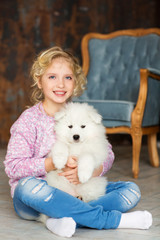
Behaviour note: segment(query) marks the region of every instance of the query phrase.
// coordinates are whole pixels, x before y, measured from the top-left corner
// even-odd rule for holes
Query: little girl
[[[123,213],[136,206],[140,199],[141,194],[137,185],[131,182],[116,182],[118,183],[109,182],[106,191],[106,195],[97,200],[86,203],[58,189],[49,186],[45,180],[46,173],[55,169],[52,159],[47,156],[56,139],[54,131],[54,114],[62,108],[72,97],[81,95],[85,88],[86,83],[86,79],[76,58],[69,51],[64,51],[58,47],[53,47],[39,54],[32,67],[31,74],[34,82],[32,96],[33,106],[23,112],[16,122],[13,125],[11,129],[11,137],[9,142],[5,162],[5,171],[10,179],[9,183],[11,187],[11,194],[13,198],[14,209],[21,218],[29,220],[38,220],[40,213],[50,216],[46,222],[46,227],[55,234],[65,237],[70,237],[74,234],[76,227],[82,226],[99,229],[128,228],[148,229],[152,224],[152,217],[150,213],[146,211],[139,211],[128,213]],[[77,171],[77,162],[74,156],[70,156],[64,169],[62,175],[66,177],[69,181],[75,184],[79,183]],[[99,169],[95,169],[93,176],[104,175],[111,167],[114,160],[114,155],[110,144],[108,149],[109,155],[104,164]]]

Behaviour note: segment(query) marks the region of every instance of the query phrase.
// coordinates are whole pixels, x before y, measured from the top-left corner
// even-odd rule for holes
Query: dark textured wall
[[[159,15],[160,5],[159,0],[4,0],[0,0],[0,144],[7,143],[9,136],[9,130],[11,125],[29,102],[28,91],[29,93],[30,81],[28,75],[31,64],[36,53],[43,49],[57,44],[67,48],[71,48],[78,57],[81,58],[80,43],[84,34],[88,32],[95,32],[108,33],[119,29],[160,27],[160,20]]]

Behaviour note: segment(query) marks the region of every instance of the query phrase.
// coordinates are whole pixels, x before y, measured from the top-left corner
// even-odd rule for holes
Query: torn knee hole
[[[133,189],[129,188],[129,190],[135,194],[139,199],[140,195],[137,191],[136,191]]]
[[[47,202],[52,198],[53,194],[52,193],[43,201]]]
[[[25,178],[21,183],[22,186],[26,184],[25,183],[29,181],[32,177],[27,177],[29,178]]]
[[[130,205],[132,204],[130,200],[125,196],[121,193],[119,194],[124,198],[126,202]]]
[[[37,185],[32,191],[33,194],[37,193],[45,184],[46,183],[41,183]]]

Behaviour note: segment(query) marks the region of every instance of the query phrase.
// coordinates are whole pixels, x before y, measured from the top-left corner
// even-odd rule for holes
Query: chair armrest
[[[148,91],[148,79],[151,78],[160,81],[160,71],[156,69],[152,69],[150,68],[148,69],[140,69],[140,85],[138,97],[137,103],[132,113],[131,120],[131,124],[134,129],[137,128],[141,128],[146,103]]]
[[[160,80],[160,70],[151,68],[146,69],[148,70],[148,76],[157,80]]]

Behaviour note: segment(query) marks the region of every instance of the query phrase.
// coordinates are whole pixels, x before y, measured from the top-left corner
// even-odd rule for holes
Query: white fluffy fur
[[[105,194],[106,184],[107,186],[107,181],[105,177],[96,177],[92,178],[93,171],[101,165],[107,158],[108,142],[106,136],[106,132],[104,127],[101,122],[102,118],[94,108],[85,103],[82,104],[78,103],[68,103],[60,112],[55,113],[55,119],[56,123],[55,126],[56,138],[57,138],[56,142],[51,150],[50,155],[52,157],[55,167],[59,170],[51,172],[47,174],[47,180],[48,184],[52,186],[62,190],[74,196],[78,196],[82,198],[86,202],[96,199]],[[60,176],[56,173],[66,166],[67,160],[69,156],[76,156],[78,159],[78,176],[81,184],[75,185],[71,184],[65,177]],[[74,140],[74,136],[79,136],[80,139]]]

